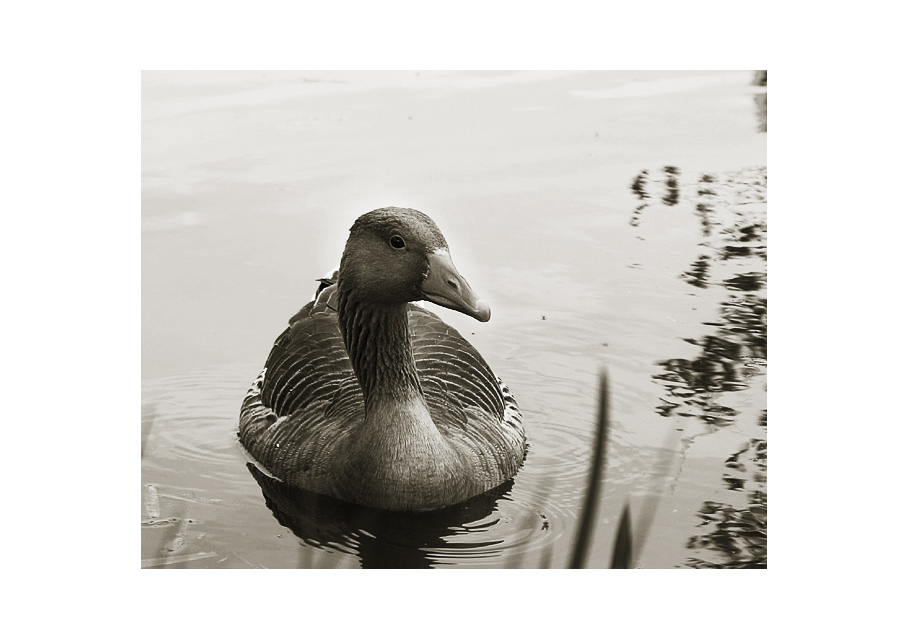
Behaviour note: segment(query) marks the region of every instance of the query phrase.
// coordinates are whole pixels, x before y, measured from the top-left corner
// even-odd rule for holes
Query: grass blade
[[[630,510],[628,501],[625,502],[623,510],[613,547],[613,553],[611,565],[611,569],[627,569],[632,568],[633,556],[633,544],[631,528],[631,521]]]
[[[601,480],[606,461],[608,433],[609,411],[608,383],[606,370],[602,368],[600,376],[598,421],[593,455],[589,471],[589,477],[586,495],[571,561],[570,568],[576,569],[584,566],[594,527]]]

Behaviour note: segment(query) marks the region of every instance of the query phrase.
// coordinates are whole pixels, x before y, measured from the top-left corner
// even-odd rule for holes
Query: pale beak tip
[[[474,317],[481,322],[486,322],[490,320],[491,316],[491,311],[489,305],[482,301],[478,301],[477,308],[476,306]]]

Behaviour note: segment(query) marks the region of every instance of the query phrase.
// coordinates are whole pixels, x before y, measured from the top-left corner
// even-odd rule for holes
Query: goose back
[[[339,460],[349,452],[348,440],[364,418],[364,398],[347,353],[338,325],[336,287],[325,280],[315,299],[291,318],[289,325],[274,343],[264,369],[242,402],[239,439],[252,456],[269,472],[294,486],[351,501],[351,490],[339,476]],[[503,483],[516,473],[524,457],[525,439],[518,407],[508,389],[498,380],[476,349],[436,315],[414,304],[408,305],[408,322],[412,353],[429,413],[438,429],[471,471],[438,506],[457,498],[465,499]]]

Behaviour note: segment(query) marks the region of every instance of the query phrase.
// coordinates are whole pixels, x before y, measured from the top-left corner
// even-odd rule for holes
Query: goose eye
[[[402,237],[398,235],[394,235],[389,238],[389,243],[392,248],[397,249],[405,249],[405,243]]]

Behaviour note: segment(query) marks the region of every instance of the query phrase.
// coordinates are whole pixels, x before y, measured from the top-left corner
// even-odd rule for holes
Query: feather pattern
[[[239,433],[242,444],[266,470],[293,486],[368,506],[397,510],[425,510],[450,506],[497,486],[516,474],[525,455],[525,437],[517,402],[471,344],[433,313],[415,304],[370,305],[340,286],[338,273],[321,280],[315,298],[294,315],[274,344],[263,369],[242,402]]]

